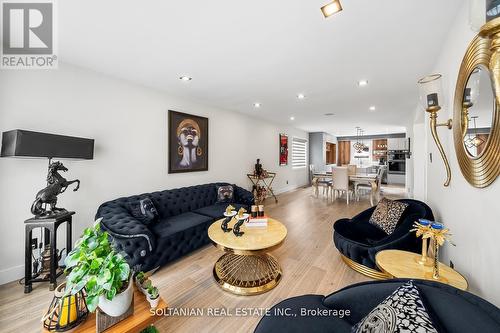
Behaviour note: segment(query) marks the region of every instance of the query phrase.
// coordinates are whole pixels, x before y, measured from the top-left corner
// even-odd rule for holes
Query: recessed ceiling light
[[[304,99],[305,99],[305,95],[301,93],[300,92],[297,96],[297,98],[301,100]]]
[[[291,115],[290,120],[294,121],[292,120],[295,120],[295,118],[296,117],[292,116]]]
[[[375,111],[376,109],[376,107],[374,106],[370,106],[369,109],[371,111]]]
[[[257,102],[252,105],[256,108],[260,108],[261,107],[261,103]]]
[[[358,86],[363,87],[368,85],[368,80],[359,80],[358,82]]]
[[[328,116],[333,116],[336,114],[332,113],[326,113],[323,115]]]
[[[179,79],[183,81],[191,81],[192,79],[192,77],[186,76],[180,76]]]
[[[321,6],[321,10],[325,18],[327,18],[332,15],[341,11],[342,11],[342,7],[340,3],[340,0],[333,0],[333,1],[322,7]]]

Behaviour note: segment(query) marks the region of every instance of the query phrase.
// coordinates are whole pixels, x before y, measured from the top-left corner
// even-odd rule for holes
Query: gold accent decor
[[[418,237],[422,237],[422,246],[421,257],[417,261],[420,265],[424,265],[431,266],[432,263],[428,256],[428,240],[430,237],[431,222],[425,219],[421,219],[413,224],[414,229],[410,230],[411,232],[415,231],[415,235],[418,239]]]
[[[272,256],[268,254],[256,255],[239,255],[231,253],[227,253],[218,259],[214,267],[213,272],[214,278],[222,289],[240,295],[254,295],[264,293],[274,288],[280,282],[282,275],[281,267],[276,259]]]
[[[455,149],[459,166],[464,177],[472,186],[479,188],[483,188],[492,184],[500,173],[500,117],[499,113],[500,101],[500,18],[496,18],[483,26],[478,36],[473,39],[466,52],[462,62],[456,87],[454,105],[454,137]],[[490,134],[485,147],[478,156],[472,156],[468,153],[463,141],[464,135],[468,127],[468,111],[463,102],[464,91],[471,73],[480,66],[489,70],[492,81],[495,100]]]
[[[465,277],[450,267],[440,262],[438,263],[439,271],[439,276],[436,280],[433,276],[433,267],[418,264],[418,260],[420,255],[412,252],[397,250],[384,250],[377,253],[376,258],[376,263],[378,267],[392,278],[422,279],[441,282],[466,291],[468,287],[468,283]]]
[[[354,270],[364,275],[374,279],[380,280],[384,280],[390,278],[391,276],[385,273],[371,268],[358,263],[347,257],[341,254],[341,257],[345,264],[347,265]]]
[[[214,278],[220,287],[229,292],[239,295],[254,295],[264,293],[276,287],[282,278],[282,271],[277,259],[268,254],[282,245],[287,235],[287,230],[285,226],[277,220],[269,218],[267,227],[255,227],[247,228],[245,224],[241,225],[241,230],[245,234],[241,237],[237,237],[232,233],[224,233],[221,229],[221,224],[223,219],[215,222],[208,228],[208,235],[215,246],[225,252],[217,261],[214,266],[213,273]],[[234,224],[234,220],[229,223]]]
[[[445,126],[449,129],[452,129],[452,120],[450,119],[443,123],[437,123],[438,112],[442,108],[437,104],[430,105],[429,101],[425,110],[430,114],[430,127],[432,136],[437,147],[439,151],[445,165],[446,171],[447,176],[444,185],[445,187],[449,186],[451,179],[451,169],[445,152],[438,135],[437,131],[437,127]],[[418,82],[421,86],[421,87],[427,84],[431,84],[435,81],[439,81],[443,75],[440,74],[434,74],[421,78]],[[438,95],[439,91],[432,91],[431,93]],[[437,100],[434,102],[438,102]]]

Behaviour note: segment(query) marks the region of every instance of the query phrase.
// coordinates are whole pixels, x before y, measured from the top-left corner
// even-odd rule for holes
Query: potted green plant
[[[87,308],[92,312],[99,306],[102,311],[111,316],[120,316],[128,310],[132,301],[133,293],[133,285],[131,282],[131,270],[123,255],[119,254],[113,249],[109,240],[108,233],[101,230],[100,225],[100,218],[92,227],[85,229],[82,236],[76,243],[75,249],[71,251],[65,259],[67,279],[66,294],[74,294],[85,288]]]
[[[150,283],[147,289],[147,299],[150,304],[150,306],[152,309],[156,309],[158,305],[159,301],[159,293],[158,288],[154,286],[151,284]]]
[[[150,282],[150,280],[146,276],[144,272],[141,271],[137,273],[135,277],[135,282],[138,289],[144,294],[148,293],[147,292],[148,282]]]

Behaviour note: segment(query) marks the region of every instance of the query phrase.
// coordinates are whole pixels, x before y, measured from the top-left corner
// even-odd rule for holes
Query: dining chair
[[[350,195],[353,190],[353,188],[349,180],[349,171],[348,167],[334,167],[332,170],[332,178],[333,182],[332,187],[332,195],[336,201],[338,194],[346,193],[347,204],[349,204],[349,199]]]
[[[348,174],[351,175],[355,175],[357,172],[357,166],[352,164],[350,164],[347,166],[348,170]]]
[[[330,192],[332,185],[332,177],[323,177],[319,179],[318,178],[316,185],[316,196],[320,195],[319,194],[319,187],[322,187],[323,189],[323,195],[327,194],[326,195],[327,200],[328,199],[330,194]]]
[[[372,191],[372,188],[370,183],[363,183],[358,182],[353,186],[355,186],[355,190],[356,200],[359,201],[359,194],[360,190],[364,192]],[[377,172],[377,197],[380,193],[381,189],[381,183],[385,172],[387,167],[385,166],[380,166]]]

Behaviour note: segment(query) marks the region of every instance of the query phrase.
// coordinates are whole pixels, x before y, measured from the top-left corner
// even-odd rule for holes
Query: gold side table
[[[282,275],[282,271],[277,259],[267,253],[278,248],[285,240],[287,233],[287,229],[283,224],[276,220],[269,218],[267,227],[256,227],[248,228],[244,225],[239,229],[245,233],[240,237],[235,236],[233,232],[224,233],[221,229],[222,219],[213,223],[208,230],[208,235],[215,246],[225,252],[217,261],[214,266],[213,273],[215,279],[221,288],[229,292],[239,295],[254,295],[263,293],[272,289],[280,282]],[[234,219],[229,224],[230,227],[234,227]]]
[[[395,278],[400,278],[421,279],[441,282],[466,291],[468,287],[468,283],[465,277],[450,267],[440,262],[439,265],[440,279],[433,279],[433,267],[419,264],[418,262],[422,255],[406,251],[396,250],[384,250],[377,253],[376,258],[376,263],[380,270]]]

